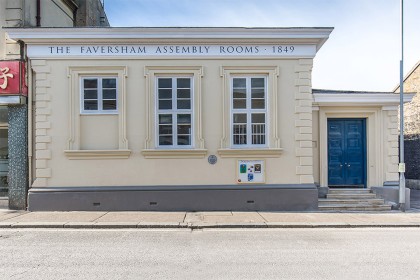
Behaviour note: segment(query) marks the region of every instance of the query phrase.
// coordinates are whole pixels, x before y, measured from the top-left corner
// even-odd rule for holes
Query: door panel
[[[328,182],[329,186],[340,186],[365,187],[366,171],[366,144],[365,119],[328,119]]]
[[[330,122],[329,120],[328,125],[328,166],[329,180],[329,184],[336,185],[344,185],[344,169],[342,168],[342,164],[344,161],[343,155],[344,147],[343,138],[344,130],[344,126],[339,122]]]

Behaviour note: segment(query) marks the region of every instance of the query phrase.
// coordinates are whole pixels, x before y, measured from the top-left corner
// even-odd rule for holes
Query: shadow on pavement
[[[411,188],[410,203],[411,208],[418,209],[420,209],[420,190],[416,190],[412,189]]]
[[[6,197],[0,197],[0,209],[8,209],[8,198]]]

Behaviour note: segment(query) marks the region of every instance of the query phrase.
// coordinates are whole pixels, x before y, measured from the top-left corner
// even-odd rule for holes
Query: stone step
[[[370,189],[355,188],[351,189],[334,189],[330,188],[325,198],[320,198],[318,202],[319,210],[332,211],[391,211],[391,205],[385,204],[384,199],[377,198],[376,194],[372,193]]]
[[[319,210],[323,210],[328,211],[328,210],[333,211],[390,211],[391,209],[391,205],[384,205],[386,204],[381,205],[377,205],[365,204],[367,205],[359,204],[331,204],[329,205],[319,205]]]
[[[328,193],[327,196],[328,199],[372,199],[376,198],[376,195],[372,193],[363,193],[359,194],[355,193],[337,194],[332,194]]]
[[[332,189],[330,188],[328,192],[328,193],[333,194],[339,194],[356,193],[371,193],[371,190],[369,189]]]
[[[317,201],[319,202],[318,205],[340,204],[366,204],[377,205],[384,204],[384,199],[375,198],[371,199],[325,199],[321,198]]]

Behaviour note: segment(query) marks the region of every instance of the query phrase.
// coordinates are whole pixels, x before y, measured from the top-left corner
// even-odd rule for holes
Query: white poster
[[[237,183],[242,184],[265,183],[265,161],[263,160],[238,160],[237,173]]]

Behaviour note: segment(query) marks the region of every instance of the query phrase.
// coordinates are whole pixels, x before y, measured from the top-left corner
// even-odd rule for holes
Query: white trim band
[[[79,44],[75,45],[71,44],[67,45],[61,44],[44,44],[40,45],[28,45],[27,50],[27,56],[31,58],[81,57],[166,57],[170,56],[181,57],[279,57],[314,57],[316,53],[316,44],[303,45],[297,44],[284,44],[274,45],[263,44],[259,45],[255,44],[219,44],[215,45],[209,44],[191,44],[187,45],[183,44],[163,44],[159,45],[137,44]]]
[[[399,94],[388,94],[313,94],[314,105],[329,106],[339,106],[362,105],[369,105],[367,106],[376,105],[380,106],[387,105],[399,105]],[[407,93],[404,96],[404,103],[410,102],[415,94]]]

